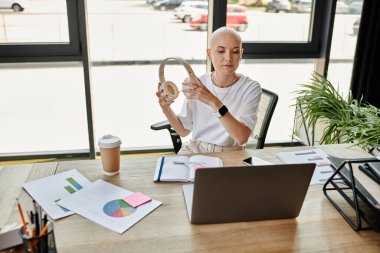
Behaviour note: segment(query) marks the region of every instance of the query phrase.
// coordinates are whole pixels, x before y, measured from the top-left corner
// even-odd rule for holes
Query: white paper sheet
[[[252,156],[250,159],[251,161],[251,163],[244,162],[248,165],[252,165],[256,166],[263,165],[271,165],[273,164],[269,162],[260,158]],[[246,160],[248,160],[247,158]]]
[[[61,207],[56,204],[59,200],[67,196],[73,195],[77,192],[83,189],[90,181],[76,170],[74,169],[69,171],[61,173],[51,176],[25,183],[23,186],[28,193],[30,194],[52,219],[57,219],[71,215],[74,212]]]
[[[282,162],[287,163],[316,163],[316,167],[311,180],[310,185],[317,184],[324,184],[327,180],[332,175],[333,171],[330,165],[331,163],[326,156],[328,156],[323,150],[319,149],[311,149],[307,150],[288,152],[283,152],[275,154]]]
[[[96,223],[121,234],[162,204],[160,201],[153,200],[136,208],[129,206],[126,202],[122,201],[122,198],[134,193],[101,180],[97,180],[79,192],[59,201],[59,204]]]

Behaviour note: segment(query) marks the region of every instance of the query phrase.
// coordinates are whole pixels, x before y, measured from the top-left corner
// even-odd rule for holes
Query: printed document
[[[23,186],[28,193],[30,194],[52,219],[57,219],[68,216],[74,214],[73,212],[66,208],[61,207],[57,203],[58,201],[67,196],[74,195],[85,187],[90,181],[76,170],[75,169],[68,171],[36,180],[29,182],[25,183]]]
[[[276,153],[276,155],[282,162],[287,163],[315,163],[316,167],[310,183],[310,185],[317,184],[324,184],[332,174],[333,170],[330,165],[331,163],[327,156],[328,156],[323,150],[319,149],[311,149],[309,150],[297,151]]]
[[[99,179],[89,185],[78,193],[67,197],[58,202],[59,204],[92,221],[118,233],[122,233],[131,227],[163,203],[153,200],[135,208],[123,201],[122,199],[134,193]]]

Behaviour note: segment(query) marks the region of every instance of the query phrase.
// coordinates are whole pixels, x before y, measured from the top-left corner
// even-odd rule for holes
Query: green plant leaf
[[[359,100],[353,99],[351,91],[345,99],[327,78],[317,73],[313,73],[308,83],[299,84],[300,89],[294,92],[296,101],[294,105],[298,111],[302,108],[303,114],[303,120],[307,127],[313,129],[319,121],[323,120],[326,125],[321,138],[320,144],[329,144],[342,142],[353,143],[367,149],[380,147],[380,109],[368,104],[363,104],[361,99]]]

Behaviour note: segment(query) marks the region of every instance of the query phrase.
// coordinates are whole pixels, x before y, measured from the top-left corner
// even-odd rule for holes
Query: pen
[[[34,218],[33,213],[31,210],[29,213],[29,217],[31,224],[34,224]]]
[[[43,221],[43,225],[46,225],[47,223],[47,216],[48,215],[44,214]]]
[[[36,234],[39,234],[40,230],[41,226],[40,228],[40,220],[39,220],[40,218],[38,213],[37,212],[34,214],[35,224],[36,230]]]
[[[19,202],[19,199],[17,198],[16,197],[18,210],[19,211],[23,226],[23,227],[25,234],[25,235],[29,236],[29,235],[25,221],[21,206]]]

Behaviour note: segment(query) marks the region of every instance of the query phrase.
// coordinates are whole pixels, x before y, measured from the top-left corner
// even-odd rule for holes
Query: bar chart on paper
[[[65,191],[67,191],[71,194],[75,193],[77,189],[78,190],[79,190],[83,188],[76,180],[71,177],[70,178],[66,178],[66,181],[70,183],[72,185],[67,185],[63,187],[67,190]]]
[[[103,208],[103,212],[107,215],[113,217],[125,217],[130,215],[134,213],[136,209],[137,208],[134,208],[125,202],[121,199],[115,199],[105,204]]]
[[[64,172],[51,176],[35,180],[24,184],[24,187],[28,192],[43,208],[52,219],[58,219],[73,214],[69,209],[62,207],[59,203],[62,198],[75,194],[84,187],[91,182],[76,170],[74,169],[69,171]]]
[[[330,162],[327,157],[328,156],[323,150],[319,149],[313,149],[309,150],[290,152],[282,152],[275,154],[282,162],[287,163],[316,163],[316,168],[312,178],[310,184],[324,184],[331,175],[332,175],[333,171],[330,166]]]
[[[74,178],[70,177],[71,178],[66,178],[66,181],[70,183],[71,185],[72,186],[68,185],[64,186],[64,189],[71,194],[75,193],[77,189],[78,190],[79,190],[83,188]],[[58,204],[57,205],[65,212],[69,212],[70,210],[63,207]],[[56,199],[54,202],[56,203],[60,201],[62,199]]]

